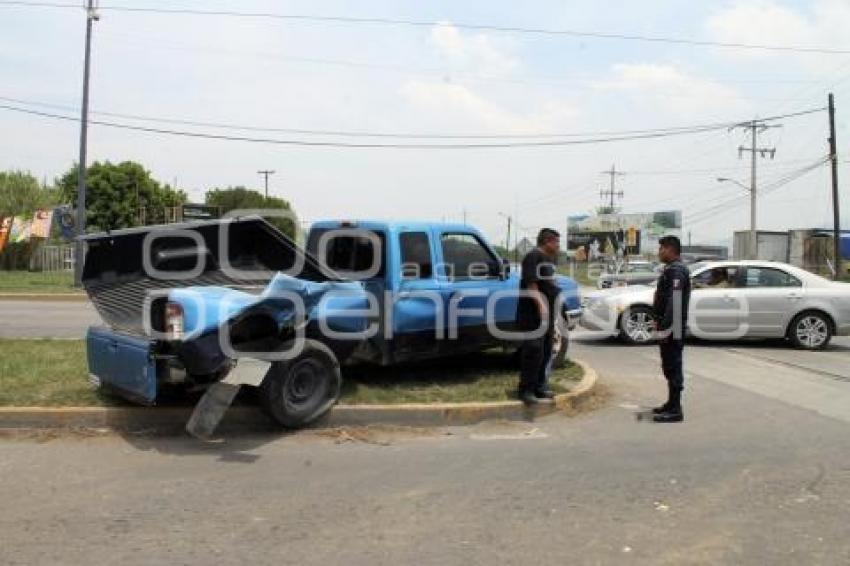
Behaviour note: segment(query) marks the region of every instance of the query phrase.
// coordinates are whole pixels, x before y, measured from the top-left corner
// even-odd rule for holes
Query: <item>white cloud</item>
[[[611,70],[611,77],[595,84],[597,89],[608,92],[620,92],[630,97],[636,102],[653,106],[666,111],[688,117],[693,121],[695,117],[721,115],[728,117],[738,115],[749,110],[749,106],[736,90],[715,81],[688,73],[670,65],[643,63],[639,64],[615,64]]]
[[[550,101],[537,104],[528,104],[536,111],[529,113],[517,112],[480,95],[466,86],[452,83],[411,80],[402,86],[399,93],[420,111],[430,112],[433,118],[427,121],[435,128],[443,127],[448,131],[484,131],[498,133],[520,134],[557,132],[577,114],[571,107]]]
[[[504,52],[498,48],[488,35],[482,34],[463,35],[452,23],[443,22],[431,28],[431,41],[437,48],[440,54],[455,66],[495,74],[506,74],[516,69],[519,65],[519,60],[514,56]]]
[[[850,25],[850,4],[844,0],[818,0],[811,3],[809,13],[801,12],[769,0],[739,1],[715,12],[706,22],[706,28],[712,39],[720,42],[811,47],[848,47],[846,30]],[[832,57],[814,54],[802,55],[779,51],[745,50],[724,52],[734,57],[762,58],[781,57],[786,61],[792,58],[819,65],[828,64]]]

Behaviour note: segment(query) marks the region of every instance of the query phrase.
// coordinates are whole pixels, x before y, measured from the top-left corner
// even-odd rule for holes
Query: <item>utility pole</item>
[[[95,0],[88,0],[86,8],[86,30],[84,60],[83,93],[80,136],[77,191],[76,230],[77,237],[75,241],[74,282],[75,286],[81,286],[85,247],[80,237],[84,235],[86,230],[86,177],[87,155],[87,140],[89,97],[90,69],[92,27],[94,21],[99,20],[95,5]]]
[[[834,257],[835,279],[839,279],[843,273],[840,240],[841,236],[840,221],[840,215],[837,162],[838,161],[836,133],[835,128],[835,114],[834,97],[833,93],[829,93],[828,98],[828,107],[830,134],[829,143],[832,183],[832,192],[834,225],[833,229],[834,247]]]
[[[274,174],[276,172],[273,170],[261,170],[257,172],[264,177],[265,193],[265,198],[268,199],[268,188],[269,176]]]
[[[621,171],[617,171],[614,164],[612,164],[611,169],[601,172],[601,174],[610,176],[610,180],[609,189],[600,189],[600,196],[604,203],[607,198],[610,202],[606,205],[608,210],[612,213],[616,212],[615,201],[615,197],[623,198],[624,194],[622,190],[618,191],[615,188],[615,178],[618,176],[623,176],[627,173]]]
[[[751,172],[750,195],[751,204],[750,217],[750,232],[749,259],[757,259],[758,253],[757,226],[757,159],[759,155],[763,158],[769,155],[772,160],[775,156],[776,148],[759,148],[757,142],[758,134],[772,128],[779,128],[782,124],[768,125],[762,120],[754,120],[732,126],[729,130],[739,128],[749,130],[752,145],[748,148],[741,145],[738,149],[740,159],[744,152],[751,152]]]
[[[511,216],[504,213],[499,212],[499,215],[507,220],[507,231],[505,243],[506,251],[507,254],[510,255],[511,228],[512,218]]]

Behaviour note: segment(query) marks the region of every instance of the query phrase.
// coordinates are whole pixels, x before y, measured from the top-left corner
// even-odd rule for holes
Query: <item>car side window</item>
[[[433,273],[433,263],[431,250],[427,232],[404,232],[399,235],[401,255],[402,279],[427,279],[432,277]]]
[[[446,233],[441,236],[441,243],[446,272],[447,276],[454,279],[480,278],[489,276],[489,266],[498,261],[480,241],[475,235],[464,233]]]
[[[782,270],[774,268],[752,267],[748,267],[746,271],[745,284],[747,288],[795,287],[802,287],[801,281],[792,275]]]
[[[699,273],[692,278],[692,285],[693,289],[730,288],[738,287],[738,268],[725,266],[708,269]]]

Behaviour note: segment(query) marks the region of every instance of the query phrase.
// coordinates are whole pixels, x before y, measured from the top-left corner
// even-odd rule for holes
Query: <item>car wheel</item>
[[[323,344],[308,339],[301,354],[292,360],[273,363],[260,386],[260,397],[262,407],[271,418],[281,425],[288,428],[300,428],[316,420],[329,411],[339,398],[342,379],[338,361],[333,353]]]
[[[789,328],[788,337],[795,348],[810,350],[817,350],[825,348],[831,340],[832,334],[832,328],[831,321],[822,313],[812,311],[799,314],[792,322]]]
[[[652,324],[653,318],[653,313],[650,308],[643,306],[637,306],[627,309],[620,318],[620,336],[623,341],[629,344],[646,344],[654,341],[654,332]]]

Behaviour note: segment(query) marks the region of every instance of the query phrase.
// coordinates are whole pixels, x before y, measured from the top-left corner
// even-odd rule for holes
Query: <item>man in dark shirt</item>
[[[531,333],[537,330],[536,337],[529,336],[522,344],[521,355],[521,370],[518,391],[519,398],[527,405],[536,404],[542,399],[552,399],[554,395],[547,383],[547,371],[555,334],[555,307],[560,290],[555,281],[555,262],[559,249],[560,234],[553,229],[545,228],[539,232],[537,239],[537,247],[529,252],[522,261],[520,289],[529,292],[519,297],[517,309],[517,324],[520,330]]]
[[[683,369],[683,360],[684,340],[687,324],[691,287],[690,274],[687,267],[680,261],[681,245],[679,238],[672,236],[665,236],[659,240],[659,259],[666,265],[658,280],[653,306],[656,330],[660,341],[660,352],[663,372],[668,384],[668,401],[653,410],[655,422],[681,422],[683,418],[681,399],[684,378]]]

